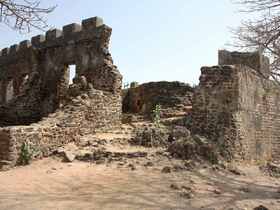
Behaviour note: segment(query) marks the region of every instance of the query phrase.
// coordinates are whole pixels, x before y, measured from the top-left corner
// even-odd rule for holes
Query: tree
[[[270,70],[270,75],[274,80],[280,84],[280,0],[236,0],[233,2],[238,4],[242,7],[241,11],[248,14],[252,14],[252,18],[248,18],[247,20],[242,22],[241,26],[233,31],[236,41],[234,45],[243,49],[255,50],[259,50],[265,54],[270,58],[271,65]]]
[[[57,6],[45,7],[41,7],[41,1],[27,0],[0,0],[0,22],[5,24],[17,31],[22,32],[30,32],[31,29],[34,28],[41,30],[45,30],[48,26],[47,21],[46,23],[45,15],[51,13],[56,7]]]

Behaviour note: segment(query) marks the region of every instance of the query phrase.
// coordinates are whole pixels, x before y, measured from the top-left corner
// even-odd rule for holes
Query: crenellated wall
[[[249,67],[254,71],[264,77],[268,77],[269,75],[269,59],[263,55],[260,51],[252,52],[231,52],[224,50],[219,50],[218,55],[218,65],[232,65],[241,64]]]
[[[275,85],[272,81],[265,78],[264,75],[268,73],[269,65],[266,58],[264,58],[257,53],[241,53],[223,51],[219,53],[219,66],[209,67],[203,67],[201,70],[200,83],[194,95],[193,102],[193,111],[192,115],[193,121],[192,129],[194,133],[205,135],[217,144],[221,150],[221,154],[229,160],[264,161],[275,159],[279,160],[280,156],[280,94],[279,87]],[[246,64],[250,63],[250,67]]]
[[[44,116],[56,110],[67,98],[69,86],[69,65],[76,64],[76,78],[74,82],[78,82],[81,76],[85,77],[87,82],[92,84],[93,88],[114,93],[119,94],[121,90],[121,83],[122,77],[113,62],[108,47],[112,29],[104,24],[101,18],[95,17],[81,21],[83,25],[75,24],[65,25],[62,30],[54,29],[46,32],[46,36],[40,35],[31,38],[31,42],[26,40],[22,42],[18,45],[14,45],[1,51],[0,62],[0,125],[8,125],[27,124],[38,121]]]
[[[112,29],[103,23],[102,18],[94,17],[82,21],[81,25],[75,23],[64,26],[62,30],[54,29],[46,32],[45,36],[41,35],[32,37],[31,41],[24,41],[19,44],[3,49],[0,54],[0,127],[0,166],[6,165],[12,166],[16,164],[20,156],[20,150],[22,143],[26,141],[40,149],[44,156],[48,155],[59,146],[72,141],[79,141],[80,136],[102,130],[106,130],[120,125],[121,119],[121,93],[122,77],[114,63],[108,49]],[[70,83],[70,65],[75,65],[76,71],[73,83]]]

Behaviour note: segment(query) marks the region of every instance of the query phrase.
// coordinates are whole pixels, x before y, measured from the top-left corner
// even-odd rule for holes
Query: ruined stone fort
[[[176,115],[191,117],[191,132],[207,137],[218,145],[223,156],[230,160],[248,161],[280,159],[280,142],[279,87],[275,86],[273,82],[268,79],[269,63],[268,59],[259,53],[244,53],[219,51],[219,65],[211,67],[202,67],[199,86],[194,89],[179,82],[172,83],[164,82],[144,84],[122,92],[122,76],[114,64],[108,48],[112,29],[103,23],[102,18],[94,17],[82,21],[81,25],[76,23],[64,26],[62,30],[55,29],[46,32],[45,36],[41,35],[4,49],[0,53],[0,166],[8,165],[13,166],[17,164],[21,146],[25,141],[29,141],[42,151],[42,156],[49,156],[58,147],[71,142],[78,142],[82,136],[119,127],[122,122],[122,112],[126,111],[143,115],[149,113],[154,104],[159,103],[164,104],[167,116],[176,105]],[[76,65],[76,73],[73,83],[69,82],[69,65]]]
[[[1,51],[0,64],[1,73],[0,86],[0,99],[1,103],[0,114],[0,123],[1,127],[0,134],[0,158],[3,164],[16,164],[20,147],[23,141],[30,140],[42,150],[44,156],[48,156],[57,147],[72,141],[78,141],[81,136],[90,133],[95,132],[99,129],[107,129],[120,124],[121,110],[121,89],[122,77],[113,62],[108,49],[109,41],[112,29],[104,24],[101,18],[96,17],[81,21],[83,25],[73,24],[64,26],[62,31],[55,29],[47,32],[45,36],[41,35],[34,37],[29,41],[23,41],[18,45],[14,45]],[[69,67],[72,63],[76,65],[76,74],[73,84],[69,85]]]

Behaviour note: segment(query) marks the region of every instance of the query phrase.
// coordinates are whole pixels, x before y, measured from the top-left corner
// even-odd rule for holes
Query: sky
[[[232,0],[130,0],[46,0],[42,0],[43,5],[57,5],[56,10],[48,16],[48,21],[49,25],[60,29],[65,25],[72,23],[81,23],[82,19],[97,16],[102,17],[106,25],[110,26],[113,30],[111,40],[110,49],[114,62],[123,76],[123,82],[128,83],[135,81],[142,83],[150,81],[180,81],[192,84],[198,84],[201,66],[211,66],[217,64],[218,49],[229,49],[228,43],[232,42],[232,35],[229,28],[238,26],[244,17],[239,13],[236,5],[232,4]],[[18,43],[23,40],[28,39],[35,35],[42,34],[42,32],[34,29],[31,33],[21,34],[0,23],[0,49]]]

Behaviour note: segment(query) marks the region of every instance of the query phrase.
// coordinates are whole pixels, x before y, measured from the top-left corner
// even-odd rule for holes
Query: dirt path
[[[161,173],[161,166],[148,168],[137,166],[136,170],[132,170],[127,167],[120,167],[116,164],[104,165],[97,165],[81,162],[65,163],[50,158],[38,161],[29,166],[17,168],[6,172],[0,172],[0,210],[42,210],[49,209],[62,210],[95,209],[112,209],[116,210],[137,209],[145,210],[174,209],[207,209],[211,208],[220,209],[227,209],[231,207],[241,207],[248,210],[261,204],[266,206],[273,210],[280,210],[280,194],[277,192],[280,184],[279,180],[263,176],[257,168],[251,167],[246,170],[246,176],[238,176],[218,171],[214,171],[211,169],[201,169],[195,172],[181,171],[183,172]],[[171,183],[180,186],[192,187],[195,191],[194,198],[190,199],[183,196],[180,190],[170,188]]]

